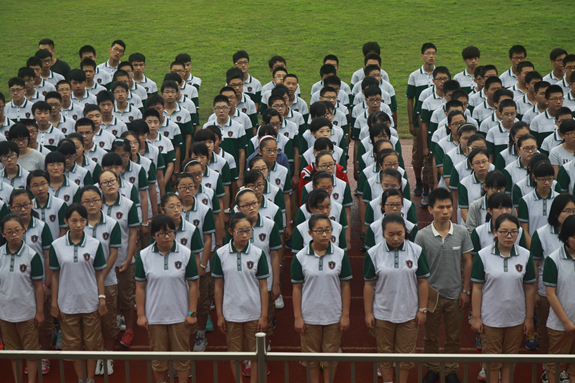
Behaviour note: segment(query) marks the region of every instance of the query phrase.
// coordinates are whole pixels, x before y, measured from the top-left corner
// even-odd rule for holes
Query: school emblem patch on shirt
[[[23,273],[25,273],[27,269],[27,265],[25,264],[21,264],[19,268],[19,270]]]
[[[31,116],[31,113],[27,112],[26,111],[25,115],[28,120]]]
[[[247,113],[247,108],[242,108],[242,112],[245,113]]]
[[[53,214],[49,216],[49,220],[52,222],[55,222],[56,220],[56,215]]]
[[[77,185],[81,185],[79,184],[81,183],[79,179],[75,179],[74,181]]]
[[[252,261],[248,261],[246,264],[249,270],[252,270],[254,266],[254,262]]]
[[[406,261],[406,266],[411,269],[413,266],[413,261],[409,260]]]
[[[67,128],[63,128],[61,129],[62,133],[64,133],[66,136],[67,132]]]
[[[208,205],[208,199],[204,198],[203,200],[202,198],[202,203],[206,205]]]
[[[181,238],[180,243],[184,246],[188,245],[187,244],[187,238]]]
[[[112,131],[113,135],[117,136],[118,130],[114,129]]]
[[[100,140],[99,145],[102,149],[103,148],[105,144],[102,140],[101,142]]]
[[[102,83],[102,79],[100,78],[99,77],[96,81],[99,83],[97,84],[101,84]]]
[[[89,261],[91,256],[90,253],[85,253],[84,252],[83,257],[85,261]]]
[[[336,264],[334,261],[330,261],[328,264],[329,267],[332,271],[335,268]]]
[[[338,200],[339,198],[339,193],[333,193],[332,195],[335,200]]]
[[[332,124],[336,126],[338,125],[338,121],[334,121],[336,120],[332,121]]]
[[[38,235],[32,235],[31,237],[31,241],[34,243],[36,243],[37,242],[39,238]]]
[[[180,261],[176,261],[174,265],[175,265],[176,269],[178,269],[179,270],[182,266],[182,262]]]
[[[54,143],[54,139],[52,138],[51,137],[48,141],[50,145],[53,145]]]
[[[516,264],[515,267],[517,271],[517,272],[521,273],[523,269],[523,265],[519,264]]]
[[[164,148],[163,146],[158,146],[159,151],[162,152],[163,152]]]
[[[276,178],[275,181],[276,185],[278,185],[278,187],[281,183],[281,179],[280,178]]]
[[[212,184],[210,183],[206,183],[206,187],[211,189],[212,188]]]
[[[232,131],[228,131],[227,133],[228,137],[232,137],[233,136],[233,132]]]
[[[136,180],[136,178],[132,176],[133,177],[129,177],[129,182],[133,184],[134,184]]]
[[[250,86],[248,86],[247,90],[250,94],[252,92],[253,88]]]
[[[331,237],[332,244],[333,243],[337,242],[336,241],[336,238],[333,234]]]
[[[78,119],[78,115],[77,114],[73,114],[75,115],[72,115],[72,119],[76,121]]]
[[[265,233],[261,233],[260,235],[259,233],[259,237],[260,241],[263,241],[261,242],[265,241],[265,240],[267,236]]]
[[[134,117],[133,116],[129,116],[128,118],[131,123],[134,119]]]
[[[164,134],[165,137],[168,137],[169,136],[169,132],[167,131],[165,131]]]
[[[107,241],[109,238],[110,234],[108,232],[104,232],[102,235],[103,239]]]
[[[117,212],[116,215],[117,219],[119,220],[123,217],[123,213],[121,212]]]
[[[71,196],[67,195],[62,196],[64,197],[65,202],[68,202],[70,198],[70,197]]]
[[[181,120],[181,116],[177,116],[176,119],[179,123]]]
[[[199,227],[200,221],[199,219],[194,219],[192,223],[197,227],[198,225]]]

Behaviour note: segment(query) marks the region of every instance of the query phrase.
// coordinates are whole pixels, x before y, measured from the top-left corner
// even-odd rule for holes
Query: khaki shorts
[[[112,286],[105,286],[106,306],[108,310],[107,314],[101,317],[101,322],[102,334],[105,339],[115,339],[120,331],[118,327],[116,318],[117,316],[117,302],[118,288],[117,284]]]
[[[339,323],[327,325],[312,325],[306,324],[304,334],[300,334],[301,342],[301,352],[306,353],[337,353],[341,342],[341,337],[342,333],[339,329]],[[315,368],[321,366],[325,368],[329,368],[329,362],[321,362],[313,361],[309,363],[311,368]],[[308,362],[302,361],[299,363],[306,367],[307,363]],[[337,362],[332,362],[333,368],[337,366]]]
[[[211,300],[213,296],[215,281],[210,272],[200,277],[199,284],[199,290],[198,311],[198,315],[208,315],[210,311]]]
[[[415,319],[399,324],[386,321],[376,320],[375,327],[375,333],[377,344],[377,353],[415,353],[417,337],[419,329]],[[414,367],[415,363],[411,362],[400,362],[400,370],[408,370]],[[379,363],[380,369],[388,369],[395,366],[395,363],[387,362]]]
[[[116,272],[118,283],[118,293],[117,304],[120,309],[125,310],[133,309],[135,304],[135,263],[130,264],[125,272],[120,272],[116,266]]]
[[[513,327],[499,328],[491,327],[483,324],[484,332],[481,336],[482,348],[482,354],[517,354],[519,351],[523,337],[523,323]],[[496,370],[501,369],[503,363],[491,363],[491,370]]]
[[[5,350],[29,350],[33,351],[40,350],[39,337],[39,331],[35,324],[35,319],[31,319],[27,321],[14,323],[0,320],[0,327]]]
[[[273,327],[273,320],[275,312],[275,300],[272,299],[272,293],[270,290],[268,293],[268,311],[266,335],[269,337],[269,336],[273,335],[274,332]]]
[[[568,334],[564,331],[557,331],[548,328],[549,348],[548,354],[575,354],[575,334]],[[560,371],[565,369],[570,376],[575,375],[575,364],[560,364]],[[556,363],[546,363],[546,370],[555,373],[556,367]]]
[[[156,352],[190,352],[190,345],[189,341],[191,328],[185,326],[185,322],[167,325],[149,325],[148,333],[150,350]],[[165,360],[152,360],[152,370],[159,372],[166,371],[169,367],[169,361]],[[173,360],[173,366],[176,371],[186,371],[190,369],[192,363],[188,360]]]
[[[434,187],[435,180],[434,177],[434,173],[435,169],[433,165],[434,159],[433,155],[432,155],[428,158],[423,157],[422,183],[423,182],[426,186],[427,184],[432,190]]]
[[[256,352],[256,337],[258,320],[254,321],[251,321],[239,323],[226,321],[226,339],[228,350],[228,352]],[[247,350],[242,346],[246,344]]]
[[[82,345],[84,344],[86,351],[103,351],[103,343],[101,332],[101,323],[98,311],[85,314],[66,314],[61,311],[61,317],[60,324],[62,332],[62,349],[65,351],[83,351]]]
[[[540,296],[540,302],[536,310],[538,322],[537,327],[537,337],[540,348],[548,348],[549,346],[548,329],[546,325],[549,314],[550,309],[550,305],[548,300],[546,296]]]
[[[55,331],[54,321],[51,312],[52,299],[50,298],[44,302],[44,312],[45,320],[43,324],[40,328],[39,330],[40,332],[40,336],[51,336]]]

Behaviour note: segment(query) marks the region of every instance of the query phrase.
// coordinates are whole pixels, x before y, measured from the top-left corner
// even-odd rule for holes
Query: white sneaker
[[[379,367],[378,366],[377,372],[377,376],[381,378],[382,376],[381,372]]]
[[[278,310],[283,309],[285,306],[285,304],[283,300],[283,296],[280,294],[278,298],[275,301],[275,308]]]
[[[95,374],[96,376],[100,376],[103,375],[103,360],[99,359],[97,362],[95,370]]]
[[[125,319],[123,315],[118,314],[117,317],[117,323],[119,330],[125,332],[126,330],[126,324]]]
[[[114,372],[114,368],[113,370],[114,365],[114,361],[109,359],[108,358],[106,365],[107,363],[107,368],[108,376],[112,375]],[[102,364],[102,372],[101,374],[102,376],[105,375],[104,367]]]
[[[271,341],[272,340],[268,341],[267,352],[271,352]]]
[[[206,338],[205,333],[202,335],[198,332],[196,336],[195,343],[193,349],[194,352],[204,352],[208,343]]]
[[[485,382],[487,381],[486,377],[486,373],[484,368],[482,368],[477,377],[477,380],[480,381]]]
[[[568,383],[570,382],[568,373],[564,370],[563,370],[560,375],[560,382],[563,383]]]

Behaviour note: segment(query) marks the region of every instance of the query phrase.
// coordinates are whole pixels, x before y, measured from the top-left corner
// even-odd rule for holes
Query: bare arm
[[[59,277],[60,271],[58,270],[52,272],[52,302],[51,315],[55,318],[59,318],[58,298],[59,286]]]
[[[104,280],[107,276],[114,268],[115,263],[118,257],[118,248],[110,248],[110,254],[108,259],[106,263],[107,266],[106,269],[102,270],[104,278]]]
[[[164,190],[165,190],[165,186],[170,182],[172,175],[174,171],[174,164],[175,163],[171,162],[167,164],[166,163],[166,168],[164,176],[164,182],[165,182],[164,186]]]
[[[537,286],[536,282],[531,284],[524,284],[525,297],[526,303],[526,318],[524,326],[524,334],[528,334],[534,330],[534,321],[535,299],[535,295],[537,290]]]
[[[373,329],[375,326],[375,319],[373,315],[373,307],[374,291],[375,281],[364,281],[364,290],[363,294],[364,298],[364,303],[365,321],[368,328]]]
[[[237,164],[238,168],[238,181],[237,179],[238,188],[242,186],[243,184],[244,174],[246,163],[245,149],[238,149],[239,157],[239,163]]]
[[[482,291],[484,284],[482,283],[477,283],[473,282],[472,303],[472,317],[473,315],[472,324],[472,330],[479,333],[483,333],[483,326],[481,318]]]
[[[348,244],[351,244],[351,237],[350,230],[351,232],[350,226],[351,228],[350,211],[351,207],[345,207],[346,217],[348,221],[348,227],[346,230],[346,240]]]
[[[301,309],[302,295],[302,284],[298,283],[293,284],[292,296],[294,316],[295,321],[294,322],[294,327],[297,332],[301,334],[305,333],[305,324],[303,320]]]
[[[521,227],[523,230],[525,236],[527,247],[527,249],[530,249],[531,241],[531,236],[529,233],[529,223],[520,222]]]
[[[156,177],[157,175],[157,180],[160,190],[161,195],[165,194],[165,184],[166,186],[164,175],[164,170],[162,169],[158,170],[157,169]],[[157,204],[157,197],[155,201]]]
[[[43,280],[34,280],[33,282],[34,286],[36,303],[36,309],[35,324],[37,328],[41,327],[44,322],[45,318],[44,309],[44,293]]]
[[[142,327],[148,330],[148,324],[147,319],[145,313],[146,287],[147,282],[136,281],[136,304],[138,308],[137,313],[138,317],[137,320],[137,324]]]
[[[147,190],[140,190],[139,193],[141,203],[142,215],[142,220],[143,222],[147,222],[148,216],[148,208],[149,210],[148,201],[148,195]],[[147,234],[147,227],[145,227],[146,232]],[[144,226],[143,229],[141,230],[144,230]]]
[[[208,261],[210,257],[209,256],[211,252],[212,242],[212,235],[210,234],[203,234],[204,240],[203,255],[201,264],[205,266],[207,266]]]
[[[414,135],[415,137],[415,130],[413,118],[414,100],[413,98],[408,98],[407,101],[408,118],[409,122],[409,130],[413,137]]]
[[[350,321],[349,317],[350,313],[351,293],[350,281],[342,281],[340,282],[342,301],[342,316],[340,319],[340,325],[339,327],[340,331],[344,331],[348,329],[350,325]]]
[[[179,146],[174,146],[175,156],[175,171],[176,173],[180,172],[181,158],[181,147]],[[189,135],[186,136],[186,140],[187,142],[187,138]]]
[[[267,322],[268,302],[269,300],[267,286],[267,280],[262,278],[259,282],[259,286],[261,302],[261,316],[258,322],[258,332],[265,332],[267,328]]]
[[[562,306],[556,294],[556,287],[546,286],[546,294],[550,305],[554,312],[562,323],[567,333],[572,334],[575,330],[575,324],[569,319]]]
[[[152,211],[152,215],[153,217],[157,215],[158,214],[157,197],[156,183],[152,183],[150,184],[149,185],[149,197]],[[144,216],[142,221],[146,222],[148,218],[146,217],[148,216]]]
[[[189,297],[189,312],[197,312],[197,306],[199,294],[198,279],[192,281],[188,281],[189,289],[188,293]]]
[[[281,293],[280,286],[280,268],[282,256],[280,250],[272,250],[270,254],[272,265],[273,280],[272,293],[272,300],[276,300]],[[282,249],[283,253],[283,247]]]

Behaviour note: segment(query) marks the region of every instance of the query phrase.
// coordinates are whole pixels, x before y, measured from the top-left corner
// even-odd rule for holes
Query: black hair
[[[324,97],[326,93],[330,92],[337,93],[337,91],[332,87],[327,85],[323,85],[325,86],[320,90],[320,97]]]
[[[40,49],[35,52],[35,57],[36,57],[42,60],[42,59],[51,58],[53,57],[52,53],[49,50],[45,49]]]
[[[370,141],[373,143],[375,140],[375,138],[383,133],[387,136],[387,140],[391,138],[391,131],[389,127],[385,124],[381,123],[374,123],[373,125],[369,127],[369,133]]]
[[[382,222],[382,233],[386,228],[388,224],[398,224],[404,227],[404,233],[405,237],[404,240],[407,239],[409,240],[410,238],[404,219],[401,215],[393,213],[395,214],[387,214],[383,217]]]
[[[263,114],[262,117],[262,122],[265,124],[269,124],[271,120],[272,117],[277,116],[282,122],[282,118],[280,114],[275,109],[271,108],[267,108]]]
[[[487,204],[489,209],[494,209],[502,207],[513,208],[513,203],[510,195],[505,193],[501,193],[497,192],[492,194],[488,199]],[[486,222],[488,222],[492,219],[492,215],[488,212],[486,215]]]
[[[30,77],[34,79],[36,75],[34,69],[27,67],[23,67],[18,70],[18,74],[17,77],[19,78]]]
[[[459,108],[465,109],[463,103],[453,98],[453,94],[452,96],[452,99],[445,104],[445,111],[449,113],[452,110],[450,109]]]
[[[385,112],[381,111],[377,111],[370,114],[367,119],[367,123],[368,127],[369,127],[376,123],[383,123],[386,125],[391,123],[391,119],[389,115]]]
[[[175,82],[178,87],[177,89],[172,86],[172,84],[169,85],[164,88],[163,86],[161,87],[164,89],[160,90],[163,92],[165,88],[179,90],[183,82],[182,75],[181,77],[179,73],[172,72],[170,72],[165,75],[163,79],[163,83],[170,82]],[[176,63],[176,65],[183,65],[180,63]]]
[[[55,163],[60,163],[65,164],[65,159],[64,154],[58,151],[54,151],[49,153],[48,153],[45,158],[44,164],[46,169],[48,166],[48,164]]]
[[[114,152],[110,152],[105,154],[102,158],[101,165],[102,169],[103,167],[116,166],[121,166],[123,165],[122,158],[118,153]]]
[[[487,150],[485,149],[484,149],[477,148],[472,150],[467,159],[469,166],[471,167],[473,160],[477,155],[482,154],[484,154],[489,160],[489,154]]]
[[[493,84],[497,83],[501,85],[502,85],[502,82],[500,78],[496,76],[492,76],[485,80],[485,84],[484,86],[485,90],[489,90],[489,89]]]
[[[534,178],[547,177],[554,177],[555,175],[554,169],[549,161],[540,161],[533,167],[532,172]]]
[[[177,188],[179,184],[184,178],[188,178],[192,179],[193,182],[194,180],[191,174],[189,173],[184,172],[182,173],[178,173],[176,176],[175,183],[174,181],[174,186]],[[195,183],[194,184],[195,186]]]
[[[319,152],[315,157],[315,165],[318,165],[321,158],[325,156],[330,156],[330,159],[331,157],[333,161],[333,154],[327,151],[321,151],[323,152]]]
[[[265,162],[265,161],[262,156],[257,155],[253,157],[252,157],[249,162],[248,164],[250,169],[253,168],[253,167],[257,161],[261,161],[260,160]]]
[[[389,197],[397,196],[401,198],[402,203],[403,205],[403,194],[401,190],[397,189],[396,189],[391,188],[384,190],[381,196],[381,205],[384,206],[386,202]]]
[[[267,137],[263,139],[259,142],[259,149],[262,150],[263,150],[264,147],[267,147],[267,144],[272,141],[277,143],[277,142],[276,138],[271,137]]]
[[[524,68],[532,68],[534,69],[535,67],[533,63],[529,61],[523,61],[519,63],[518,64],[516,68],[516,73],[521,73]]]
[[[458,81],[454,80],[447,80],[443,85],[443,92],[445,93],[449,92],[453,92],[457,90],[461,89],[461,87]]]
[[[95,69],[97,66],[96,62],[93,60],[88,58],[81,61],[80,66],[81,70],[82,70],[86,67],[91,67]]]
[[[225,103],[228,107],[229,103],[229,99],[225,96],[221,95],[216,95],[213,102],[213,106],[214,106],[218,103]]]
[[[380,69],[381,70],[379,65],[375,65],[374,64],[370,65],[367,65],[364,69],[363,71],[365,76],[368,77],[369,77],[369,73],[376,71],[378,71],[378,75],[380,73]]]
[[[93,185],[87,185],[83,187],[82,187],[79,192],[79,199],[81,200],[83,196],[86,192],[96,192],[101,199],[102,195],[101,190],[97,187]]]
[[[191,57],[189,54],[185,53],[180,53],[175,57],[175,61],[178,61],[184,63],[191,62]]]
[[[382,166],[385,159],[389,156],[397,156],[399,160],[399,154],[393,149],[383,149],[378,152],[377,151],[376,160],[376,164],[380,167]]]
[[[324,79],[324,86],[331,86],[336,85],[334,86],[340,87],[342,82],[340,78],[336,75],[331,75],[333,76],[328,76],[328,77]],[[334,87],[334,89],[333,90],[337,92]]]
[[[567,217],[564,222],[562,226],[561,231],[558,236],[559,240],[565,244],[565,246],[569,247],[568,242],[569,238],[575,235],[575,215],[570,215],[572,216]]]
[[[195,142],[191,147],[191,153],[195,155],[203,156],[208,157],[209,153],[209,150],[206,144],[202,142]]]
[[[381,65],[381,57],[379,53],[369,53],[365,55],[364,60],[364,66],[366,66],[368,61],[371,60],[377,60],[379,65]]]
[[[211,125],[209,126],[203,129],[205,129],[211,131],[219,140],[220,142],[222,139],[222,133],[219,127],[218,127],[214,125]]]
[[[451,123],[454,117],[459,115],[463,116],[464,119],[466,119],[466,117],[464,113],[462,111],[458,110],[453,110],[448,114],[447,118],[448,122],[448,126],[452,124]],[[448,129],[448,134],[451,132],[449,128]]]
[[[30,138],[30,133],[28,129],[24,124],[20,123],[15,123],[17,124],[12,125],[9,130],[7,139],[12,140],[18,138],[25,138],[29,140]]]
[[[462,50],[462,56],[464,60],[476,58],[480,58],[480,50],[476,47],[472,45],[468,46]]]
[[[11,88],[14,86],[18,86],[25,87],[25,83],[24,80],[18,77],[12,77],[8,82],[8,87]]]
[[[83,55],[87,53],[91,53],[95,56],[96,56],[96,52],[94,48],[90,45],[83,45],[79,50],[79,56],[81,59]]]
[[[86,75],[84,71],[80,69],[73,69],[68,75],[68,80],[70,81],[85,82],[86,80]]]
[[[560,125],[559,129],[560,133],[565,134],[572,131],[575,131],[575,120],[571,119],[567,120],[564,120]]]
[[[516,145],[515,140],[517,132],[525,128],[529,130],[529,125],[525,122],[521,121],[517,121],[519,122],[514,123],[512,127],[509,132],[509,135],[508,150],[510,154],[512,151],[513,146]]]
[[[128,85],[122,82],[117,81],[115,82],[114,82],[111,88],[111,91],[114,92],[117,88],[121,88],[125,90],[127,92],[129,92],[129,88]],[[117,71],[116,74],[118,73]]]
[[[498,73],[498,71],[495,65],[488,64],[488,65],[483,66],[481,73],[481,77],[485,77],[486,73],[486,72],[491,71],[495,71],[496,73],[497,76]],[[498,77],[496,76],[494,76],[494,77]]]
[[[177,82],[175,81],[169,80],[162,82],[161,90],[162,94],[166,89],[174,89],[177,91],[181,90]],[[179,76],[177,73],[173,73],[175,74]]]
[[[566,193],[560,193],[553,201],[549,212],[548,221],[549,225],[554,226],[552,227],[558,228],[560,224],[558,220],[559,216],[568,204],[570,202],[575,203],[575,198],[572,194]]]
[[[23,222],[22,218],[13,212],[12,212],[8,214],[0,221],[0,232],[4,233],[4,228],[6,223],[10,221],[15,221],[19,223],[21,225],[22,229],[26,229],[26,228]]]
[[[150,130],[148,124],[142,119],[137,119],[139,120],[134,120],[130,123],[128,125],[128,129],[138,135],[149,134]]]
[[[131,54],[128,59],[128,60],[130,63],[139,62],[146,62],[146,58],[144,54],[136,52],[136,53]]]
[[[509,221],[515,224],[518,229],[520,228],[520,224],[518,218],[515,216],[509,213],[504,213],[499,216],[496,220],[494,224],[494,231],[499,229],[502,223],[506,221]]]
[[[155,109],[153,108],[149,108],[145,110],[142,117],[144,120],[149,117],[154,117],[158,119],[158,120],[162,120],[161,119],[160,113]]]
[[[122,138],[117,138],[112,142],[111,151],[112,152],[116,152],[117,149],[122,149],[126,152],[131,154],[131,146],[129,141]]]
[[[31,127],[38,128],[38,126],[37,122],[33,119],[23,119],[18,122],[26,127],[26,128]]]
[[[115,101],[113,93],[107,90],[103,90],[99,92],[96,97],[97,99],[97,104],[99,105],[104,102],[109,101],[113,103]]]
[[[428,199],[428,206],[432,207],[433,208],[436,203],[441,200],[448,200],[453,203],[453,196],[449,190],[442,187],[440,187],[433,190],[429,193]]]
[[[315,119],[319,117],[323,117],[327,113],[327,109],[326,104],[320,101],[317,101],[310,105],[309,111],[312,119]]]
[[[563,93],[563,92],[562,88],[558,85],[554,84],[555,85],[551,85],[546,89],[545,94],[545,99],[548,100],[550,99],[551,95],[551,94],[556,93]]]
[[[513,54],[521,54],[523,53],[527,58],[527,52],[525,48],[521,45],[513,45],[509,50],[509,58],[512,58]]]
[[[434,43],[428,42],[426,43],[424,43],[421,48],[421,54],[424,54],[426,50],[430,49],[434,49],[437,53],[437,48]]]
[[[331,64],[325,64],[320,67],[320,77],[322,77],[325,75],[337,75],[337,71],[335,67]]]
[[[308,222],[308,226],[310,230],[314,229],[315,228],[318,221],[323,220],[327,220],[329,223],[330,227],[332,227],[332,222],[330,218],[327,215],[323,214],[313,214],[310,218]]]
[[[13,141],[3,141],[5,142],[0,142],[0,156],[5,156],[10,154],[10,152],[16,153],[19,158],[19,148],[17,144]]]
[[[366,101],[369,97],[374,96],[381,96],[382,94],[381,88],[378,86],[373,86],[373,85],[364,89],[364,93]]]
[[[120,68],[128,67],[133,70],[133,66],[131,62],[127,61],[122,61],[124,62],[120,62],[117,67],[117,71],[116,73],[121,70],[123,70]],[[128,76],[129,76],[129,73],[126,71],[125,71]]]
[[[226,81],[228,84],[232,81],[230,80],[238,79],[242,80],[243,83],[243,72],[241,69],[234,67],[231,68],[226,71]]]
[[[532,175],[532,171],[536,164],[542,161],[549,161],[548,156],[542,153],[535,153],[531,158],[528,163],[527,167],[528,175]]]
[[[463,133],[472,132],[475,134],[477,133],[477,127],[471,123],[464,123],[458,128],[457,132],[457,136],[460,137]]]
[[[37,66],[42,67],[42,61],[38,58],[34,56],[30,57],[29,57],[26,62],[26,66],[30,67]]]
[[[254,183],[260,178],[261,178],[266,182],[265,178],[263,174],[260,170],[256,169],[251,169],[247,171],[246,171],[244,175],[244,185]]]
[[[239,212],[232,214],[229,220],[228,227],[230,229],[234,230],[236,226],[239,222],[243,220],[248,220],[246,221],[250,222],[247,215],[243,213]]]
[[[279,66],[281,67],[275,67],[277,68],[273,69],[272,76],[275,77],[276,73],[282,71],[280,72],[285,72],[287,76],[288,73],[287,68],[283,67]]]
[[[501,171],[497,170],[492,170],[494,171],[489,171],[486,176],[484,183],[484,186],[488,188],[502,187],[506,187],[507,180],[505,176]]]
[[[498,103],[506,100],[500,100],[505,96],[509,97],[510,101],[513,101],[513,96],[514,98],[513,92],[508,89],[502,88],[496,91],[495,91],[493,95],[493,99],[494,103]],[[509,106],[513,106],[511,105],[506,105]]]
[[[162,196],[160,200],[160,206],[163,208],[165,208],[165,206],[170,198],[175,197],[179,199],[181,203],[181,197],[177,194],[173,192],[168,192],[163,195]]]
[[[245,188],[240,189],[237,193],[234,200],[236,206],[240,205],[239,204],[240,199],[244,194],[248,193],[252,193],[255,195],[256,195],[255,191],[249,188],[243,187]]]
[[[50,177],[48,173],[44,170],[35,170],[31,172],[30,172],[27,177],[27,187],[30,188],[30,186],[32,179],[37,177],[41,177],[45,178],[48,183],[50,183]],[[2,144],[1,142],[0,145]]]
[[[538,80],[542,81],[543,79],[542,75],[539,72],[535,71],[530,71],[532,72],[528,72],[525,77],[525,83],[527,84],[532,83],[530,82],[534,80]]]
[[[438,66],[433,70],[432,75],[434,80],[436,78],[438,74],[443,74],[447,75],[451,80],[451,75],[448,68],[444,66]]]
[[[73,141],[69,138],[61,139],[57,146],[57,151],[64,155],[64,156],[71,155],[75,155],[77,154],[76,147]]]
[[[373,77],[368,76],[364,78],[361,83],[361,87],[362,91],[365,91],[366,88],[373,86],[379,86],[379,81]]]
[[[375,53],[375,54],[379,55],[381,51],[380,48],[379,44],[376,42],[368,42],[363,45],[362,50],[364,56],[366,56],[371,53]]]
[[[172,218],[165,214],[158,214],[152,218],[150,229],[150,235],[154,235],[162,230],[171,230],[175,231],[176,227],[174,222]]]
[[[314,143],[313,150],[318,152],[331,150],[332,152],[334,149],[334,145],[332,141],[328,138],[324,137],[322,137],[317,139]]]
[[[111,45],[110,47],[113,47],[115,45],[120,45],[123,49],[124,47],[124,51],[126,48],[126,44],[121,40],[114,40]]]
[[[65,214],[65,219],[68,220],[74,212],[77,212],[82,218],[87,219],[88,219],[88,214],[87,210],[84,206],[79,203],[73,203],[67,207]]]
[[[547,88],[552,85],[549,82],[545,81],[539,81],[541,82],[537,82],[534,86],[534,92],[537,93],[542,89],[540,88]]]
[[[37,111],[46,111],[51,112],[52,107],[45,101],[38,101],[32,105],[32,114],[33,114]]]
[[[237,51],[233,54],[232,59],[233,63],[235,63],[241,59],[244,58],[248,60],[248,62],[250,61],[249,54],[244,50],[240,50],[238,51]]]
[[[531,139],[535,141],[537,147],[537,140],[534,136],[530,134],[526,134],[517,139],[517,148],[521,148],[524,141]]]
[[[331,122],[327,118],[323,117],[319,117],[319,118],[314,119],[311,123],[309,127],[310,132],[314,133],[318,131],[323,127],[328,126],[331,130],[333,126]]]
[[[289,93],[289,89],[283,84],[277,84],[273,90],[272,88],[271,95],[272,96],[281,96],[282,98],[288,94]],[[298,78],[294,75],[292,74],[287,74],[284,79],[285,81],[285,78],[294,77]],[[269,106],[272,103],[268,103]]]
[[[203,128],[205,129],[200,129],[196,131],[193,138],[195,143],[207,141],[212,140],[210,141],[216,142],[216,136],[212,130],[207,129]]]
[[[333,177],[326,171],[317,171],[313,176],[312,185],[315,187],[317,187],[319,183],[320,180],[325,179],[329,179],[331,184],[333,185]]]
[[[265,136],[268,135],[275,137],[277,136],[277,132],[275,130],[271,125],[267,124],[265,125],[261,125],[257,133],[258,138],[260,139]]]
[[[83,117],[83,118],[78,119],[75,123],[75,130],[77,133],[78,127],[83,126],[90,126],[93,132],[96,128],[94,123],[91,119]]]
[[[190,158],[189,158],[182,163],[182,168],[184,172],[187,172],[186,169],[191,166],[197,166],[195,165],[201,166],[201,164],[198,160]]]
[[[98,176],[98,184],[99,184],[101,179],[104,174],[109,173],[113,174],[116,180],[119,181],[120,177],[114,171],[110,170],[102,170],[100,174]]]
[[[305,207],[310,214],[311,212],[310,208],[316,208],[319,203],[323,202],[326,198],[330,199],[329,193],[326,190],[317,188],[319,189],[314,189],[306,196]]]

